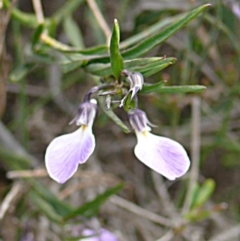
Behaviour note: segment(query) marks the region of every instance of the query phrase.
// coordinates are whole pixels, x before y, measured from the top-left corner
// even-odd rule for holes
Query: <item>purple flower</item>
[[[121,73],[126,76],[127,76],[126,81],[129,83],[130,87],[129,91],[128,91],[127,95],[125,95],[123,99],[122,99],[120,104],[119,107],[123,107],[126,100],[129,94],[131,93],[131,100],[135,97],[136,97],[137,92],[141,90],[143,86],[144,82],[144,79],[141,73],[137,72],[129,72],[126,70],[125,70]]]
[[[79,106],[78,113],[77,115],[70,123],[76,122],[77,125],[82,127],[72,133],[63,135],[56,138],[50,143],[46,150],[45,159],[46,167],[49,174],[51,178],[60,183],[64,183],[77,171],[78,165],[86,162],[89,157],[93,152],[95,147],[95,138],[92,132],[92,127],[95,116],[96,116],[97,108],[96,100],[92,99],[91,101],[86,101]]]
[[[144,80],[142,74],[138,72],[133,72],[135,73],[130,73],[127,78],[128,79],[126,79],[129,84],[130,84],[130,88],[129,92],[132,92],[131,99],[133,99],[137,92],[142,89],[143,83],[144,85]]]
[[[98,232],[95,231],[90,229],[85,229],[82,233],[82,235],[87,236],[89,236],[80,240],[83,241],[118,241],[117,237],[113,234],[107,230],[106,229],[102,229]]]
[[[172,180],[185,174],[189,168],[190,164],[190,161],[186,152],[182,145],[177,142],[173,140],[168,138],[155,135],[149,132],[151,130],[150,126],[153,126],[149,121],[146,115],[146,113],[141,110],[137,109],[129,112],[129,120],[132,126],[135,131],[137,138],[137,144],[135,147],[134,152],[137,158],[150,168],[164,176],[170,180]]]

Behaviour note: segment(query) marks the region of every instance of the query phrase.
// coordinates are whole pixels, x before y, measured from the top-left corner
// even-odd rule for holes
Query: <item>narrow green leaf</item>
[[[143,77],[148,77],[151,70],[152,71],[154,72],[151,73],[157,73],[155,71],[159,71],[174,63],[176,60],[176,58],[171,58],[173,57],[168,58],[160,57],[150,57],[148,58],[140,58],[129,60],[125,60],[124,63],[124,68],[130,71],[140,72],[145,76]],[[85,67],[85,70],[90,73],[96,75],[104,77],[108,77],[112,75],[112,72],[110,64],[90,64]]]
[[[55,211],[51,205],[39,196],[36,192],[32,191],[30,191],[29,194],[29,196],[31,200],[34,204],[39,210],[40,212],[53,221],[56,222],[60,223],[62,221],[62,217]]]
[[[37,28],[35,32],[34,33],[32,43],[32,47],[34,50],[35,45],[39,42],[40,37],[45,27],[44,24],[40,24]]]
[[[76,11],[81,4],[84,3],[84,0],[76,0],[72,1],[65,1],[65,3],[63,4],[61,8],[60,8],[54,13],[53,18],[54,19],[56,23],[60,23],[66,16],[70,15],[75,11]]]
[[[38,24],[36,16],[33,14],[25,13],[21,11],[16,8],[14,8],[11,12],[12,17],[18,21],[22,24],[32,28],[35,29],[37,28]]]
[[[138,57],[148,52],[156,46],[162,43],[175,33],[185,26],[191,21],[194,19],[206,9],[211,6],[210,4],[206,4],[206,5],[201,6],[193,10],[179,20],[172,24],[167,27],[161,32],[144,40],[137,45],[122,52],[122,55],[124,59],[129,59]]]
[[[82,63],[83,62],[73,62],[72,64],[68,64],[62,65],[62,70],[64,74],[68,73],[77,69],[81,67]]]
[[[116,79],[118,79],[120,75],[122,70],[124,69],[124,65],[122,57],[119,51],[120,32],[118,22],[115,18],[111,39],[110,42],[110,60],[113,74]]]
[[[78,25],[76,23],[71,15],[67,15],[69,16],[66,16],[63,22],[63,24],[64,30],[68,39],[73,46],[79,48],[79,49],[83,49],[84,48],[84,44],[82,35]]]
[[[103,203],[110,197],[118,192],[123,188],[123,184],[120,184],[110,189],[99,195],[93,200],[84,204],[78,208],[64,216],[64,220],[68,220],[77,216],[84,216],[88,218],[92,217],[92,216],[96,215],[96,214]]]
[[[195,207],[199,207],[203,205],[209,199],[213,193],[216,185],[214,180],[212,179],[206,179],[202,186],[200,188],[198,192],[196,200],[194,204],[192,205]]]
[[[136,108],[136,104],[134,99],[131,99],[131,93],[128,93],[128,95],[126,99],[125,100],[123,107],[124,109],[127,113],[131,110]]]
[[[108,52],[108,47],[105,45],[96,45],[96,46],[88,48],[81,49],[77,48],[70,48],[65,50],[61,50],[61,52],[66,53],[77,53],[82,54],[82,58],[79,58],[79,61],[83,60],[81,59],[83,58],[87,58],[85,57],[93,55],[97,57],[95,58],[106,57]]]
[[[131,131],[128,128],[121,120],[111,109],[107,110],[106,111],[106,107],[104,105],[102,98],[100,98],[102,97],[98,98],[100,106],[101,106],[101,108],[108,117],[117,125],[126,133],[128,133]]]
[[[164,69],[176,62],[176,59],[174,58],[164,58],[162,61],[154,62],[148,64],[148,65],[141,68],[138,68],[138,66],[135,67],[135,71],[141,72],[142,73],[144,77],[148,77],[154,74],[159,72]]]
[[[73,210],[72,207],[63,201],[58,199],[56,196],[45,187],[38,182],[33,181],[32,184],[32,185],[34,189],[38,195],[39,196],[51,206],[51,208],[55,210],[55,212],[61,215],[65,215]]]
[[[142,94],[146,94],[154,92],[157,92],[158,90],[158,89],[162,88],[165,83],[165,81],[160,81],[160,82],[152,84],[147,84],[146,82],[143,86],[142,90],[139,92]]]
[[[196,202],[200,188],[200,186],[198,182],[196,182],[193,187],[191,195],[190,208],[192,209],[194,206]]]
[[[148,91],[147,93],[153,92],[162,93],[180,94],[181,93],[196,93],[204,91],[207,88],[204,86],[199,85],[185,86],[163,86],[156,84],[156,89],[152,88],[152,91]],[[143,90],[142,89],[141,93],[144,93],[144,87]]]
[[[205,209],[202,210],[198,208],[191,210],[190,212],[184,215],[184,217],[188,220],[192,222],[195,222],[200,221],[206,219],[211,215],[212,215],[213,212],[211,210]]]
[[[20,65],[18,66],[14,69],[12,71],[9,76],[10,81],[14,82],[18,82],[20,81],[27,76],[32,69],[36,66],[34,63],[25,63],[24,65]]]
[[[31,163],[33,162],[31,156],[26,155],[15,152],[15,150],[10,150],[1,146],[0,147],[0,158],[2,163],[10,170],[18,170],[29,169]]]
[[[156,23],[152,25],[140,32],[124,40],[120,43],[120,50],[122,51],[127,48],[136,44],[143,40],[144,38],[148,38],[153,35],[154,35],[159,32],[160,32],[160,30],[177,21],[187,14],[185,13],[180,13],[180,14],[162,19]]]

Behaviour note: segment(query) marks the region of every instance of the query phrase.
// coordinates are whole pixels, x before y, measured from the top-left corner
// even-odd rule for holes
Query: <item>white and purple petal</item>
[[[86,236],[90,236],[82,239],[80,240],[82,241],[118,241],[117,237],[112,233],[105,229],[102,229],[98,232],[95,231],[90,229],[85,229],[82,233],[82,235]]]
[[[185,174],[189,168],[190,164],[189,158],[185,150],[182,145],[175,141],[171,139],[165,137],[161,137],[153,134],[147,131],[142,132],[136,132],[138,142],[136,146],[134,151],[137,158],[150,168],[164,176],[170,180],[173,180]]]
[[[87,126],[83,125],[79,129],[72,133],[63,135],[56,138],[50,143],[46,150],[45,159],[46,167],[49,174],[51,178],[60,183],[66,182],[77,170],[79,164],[86,162],[89,157],[93,152],[95,147],[95,138],[92,132],[91,126]]]
[[[127,81],[130,85],[130,92],[132,92],[131,99],[133,99],[135,95],[136,95],[138,91],[142,89],[144,83],[144,79],[142,74],[138,72],[134,72],[129,74],[126,80],[127,80]]]

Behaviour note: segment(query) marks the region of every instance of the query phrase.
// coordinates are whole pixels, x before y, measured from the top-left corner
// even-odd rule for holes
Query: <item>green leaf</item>
[[[184,217],[188,220],[192,222],[195,222],[203,220],[209,218],[212,214],[213,212],[210,210],[204,209],[202,210],[198,208],[191,210],[190,212],[184,215]]]
[[[126,133],[128,133],[131,131],[128,128],[121,120],[111,109],[107,110],[104,105],[102,98],[100,98],[102,97],[98,98],[100,106],[101,106],[101,108],[108,117],[117,125]]]
[[[128,113],[129,111],[136,108],[136,104],[134,99],[131,99],[131,93],[128,93],[127,98],[126,98],[123,106],[124,110]]]
[[[18,170],[29,169],[30,165],[33,161],[31,157],[22,153],[17,153],[17,150],[10,150],[1,146],[0,147],[0,158],[2,163],[10,170]]]
[[[62,66],[62,69],[63,73],[68,73],[77,69],[80,68],[83,62],[75,62],[77,63],[73,62],[72,64],[67,64]]]
[[[88,57],[92,59],[94,58],[90,55],[94,55],[94,57],[99,58],[106,57],[108,52],[108,47],[105,45],[95,45],[97,46],[82,49],[74,48],[65,49],[61,50],[60,51],[64,53],[77,53],[83,55],[79,58],[79,62],[80,61],[85,58],[85,60],[87,56]]]
[[[32,185],[34,189],[38,195],[40,197],[49,204],[54,211],[55,209],[55,212],[61,215],[65,215],[73,210],[73,208],[69,205],[61,200],[60,200],[51,192],[48,189],[38,182],[33,181],[32,184]]]
[[[140,58],[129,60],[125,60],[124,63],[124,68],[130,71],[135,72],[133,71],[143,73],[144,77],[148,77],[150,72],[150,71],[154,71],[152,73],[156,73],[155,71],[159,71],[165,68],[170,65],[176,61],[176,58],[168,57],[170,58],[160,57],[151,57],[147,58]],[[112,75],[111,65],[109,64],[90,64],[85,67],[85,70],[90,73],[94,75],[105,77],[108,77]]]
[[[84,48],[84,45],[82,36],[81,31],[80,31],[78,26],[74,20],[71,15],[69,15],[65,17],[63,24],[64,30],[68,39],[73,46],[81,49]]]
[[[145,83],[143,86],[142,90],[139,92],[142,94],[146,94],[154,92],[157,92],[158,90],[158,89],[162,88],[165,83],[165,81],[160,81],[160,82],[153,84],[149,84]]]
[[[18,82],[20,81],[27,76],[27,73],[28,75],[30,71],[31,72],[36,65],[37,64],[31,63],[25,63],[24,65],[20,65],[18,66],[13,70],[12,71],[9,76],[9,80],[13,82]]]
[[[84,60],[79,60],[79,56],[82,56],[79,54],[69,54],[71,55],[66,55],[62,58],[64,58],[61,62],[62,69],[63,73],[67,73],[77,69],[81,67],[81,66],[85,64]]]
[[[39,196],[36,192],[32,191],[30,191],[29,194],[29,196],[31,200],[34,204],[41,212],[41,214],[43,214],[53,221],[56,222],[60,223],[63,219],[62,218],[54,209],[51,205]]]
[[[37,28],[35,32],[34,33],[32,43],[32,47],[34,50],[35,45],[39,42],[40,37],[45,28],[44,24],[40,24]]]
[[[125,40],[123,40],[120,44],[120,49],[121,51],[125,49],[138,43],[144,39],[156,34],[156,33],[160,32],[160,30],[177,21],[187,14],[185,13],[180,13],[180,14],[162,19],[156,23],[152,25],[140,32],[132,36],[131,36]]]
[[[140,93],[152,93],[150,92],[165,93],[177,94],[184,93],[196,93],[204,91],[206,88],[205,86],[197,85],[187,86],[189,85],[183,86],[164,86],[160,84],[163,82],[158,82],[157,84],[153,84],[153,85],[151,89],[152,90],[148,90],[148,86],[146,86],[147,87],[146,91],[148,92],[145,92],[145,86],[144,86]],[[155,85],[157,86],[154,86]],[[154,88],[155,87],[157,88]]]
[[[22,24],[32,28],[35,29],[37,28],[38,24],[38,22],[36,16],[33,14],[25,13],[21,11],[16,8],[12,9],[11,13],[12,17],[18,21]]]
[[[66,16],[71,15],[72,15],[72,13],[78,9],[81,4],[84,3],[84,0],[76,0],[72,1],[65,1],[61,8],[60,8],[54,13],[53,18],[56,23],[60,23]]]
[[[164,69],[176,62],[176,58],[164,58],[163,60],[150,63],[142,68],[135,68],[135,71],[141,72],[142,73],[144,77],[148,77],[154,74],[159,72]],[[136,67],[138,67],[137,65]]]
[[[118,79],[124,67],[124,65],[122,57],[119,51],[120,32],[118,22],[115,18],[114,23],[113,30],[110,42],[110,59],[112,71],[115,78]]]
[[[164,42],[165,41],[175,33],[185,26],[191,21],[197,17],[200,14],[207,8],[211,6],[210,4],[206,4],[206,5],[201,6],[193,10],[189,13],[183,17],[167,27],[161,32],[144,40],[137,45],[122,52],[122,55],[124,59],[129,59],[138,57],[148,52],[156,46]]]
[[[64,216],[64,220],[68,220],[77,216],[84,216],[88,218],[92,217],[92,216],[96,215],[96,214],[103,203],[110,197],[118,192],[123,188],[123,184],[120,184],[110,189],[99,195],[93,200],[89,202],[85,203],[81,206],[73,211]]]
[[[191,195],[190,208],[192,209],[194,206],[196,202],[200,188],[200,186],[198,182],[194,183],[194,184]]]
[[[193,207],[201,207],[212,195],[215,189],[215,187],[216,185],[214,180],[212,179],[206,179],[202,186],[200,188],[197,195],[195,203],[194,202]]]

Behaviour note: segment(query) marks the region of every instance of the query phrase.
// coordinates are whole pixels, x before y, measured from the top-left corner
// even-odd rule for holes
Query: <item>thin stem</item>
[[[183,213],[184,213],[188,212],[190,208],[193,190],[196,183],[198,179],[199,171],[200,151],[200,103],[200,98],[195,96],[192,100],[192,134],[191,155],[192,165],[190,173],[189,184],[187,194],[184,205],[183,209]]]
[[[44,177],[48,176],[48,174],[46,170],[44,169],[34,169],[36,170],[32,170],[16,171],[9,171],[7,174],[7,178],[11,179],[24,178],[30,178],[34,177],[35,178],[40,177]]]
[[[45,33],[41,34],[41,37],[40,37],[43,42],[48,45],[58,50],[63,51],[71,50],[71,48],[67,45],[63,44],[60,42],[52,38]]]
[[[107,85],[95,86],[88,91],[84,98],[84,102],[89,102],[90,100],[91,95],[99,91],[100,90],[112,88],[115,86],[112,84],[105,84]]]
[[[113,204],[117,205],[130,212],[145,218],[151,221],[159,224],[165,227],[172,227],[172,221],[169,219],[159,215],[155,213],[153,213],[145,209],[138,206],[137,205],[122,198],[117,196],[113,196],[110,198],[110,202],[115,203]]]
[[[134,96],[135,105],[135,109],[138,109],[138,97],[136,93]]]
[[[163,179],[158,173],[154,172],[152,172],[152,177],[154,184],[155,190],[156,188],[157,193],[160,198],[164,209],[170,218],[175,221],[179,221],[176,219],[179,219],[179,216],[171,199],[167,189],[166,185],[163,181]]]
[[[97,21],[97,22],[102,30],[106,38],[107,45],[109,45],[111,36],[111,31],[104,18],[95,1],[96,0],[87,0],[87,2]]]
[[[155,241],[168,241],[172,240],[174,236],[174,232],[171,230],[169,230],[165,235]]]
[[[36,13],[36,17],[37,17],[38,24],[43,24],[44,22],[44,16],[42,7],[41,0],[32,0],[33,5],[35,13]]]
[[[8,194],[7,194],[0,207],[0,219],[1,221],[4,217],[7,211],[11,206],[12,203],[17,196],[22,190],[23,189],[22,184],[18,183],[20,182],[15,182],[12,187]]]

